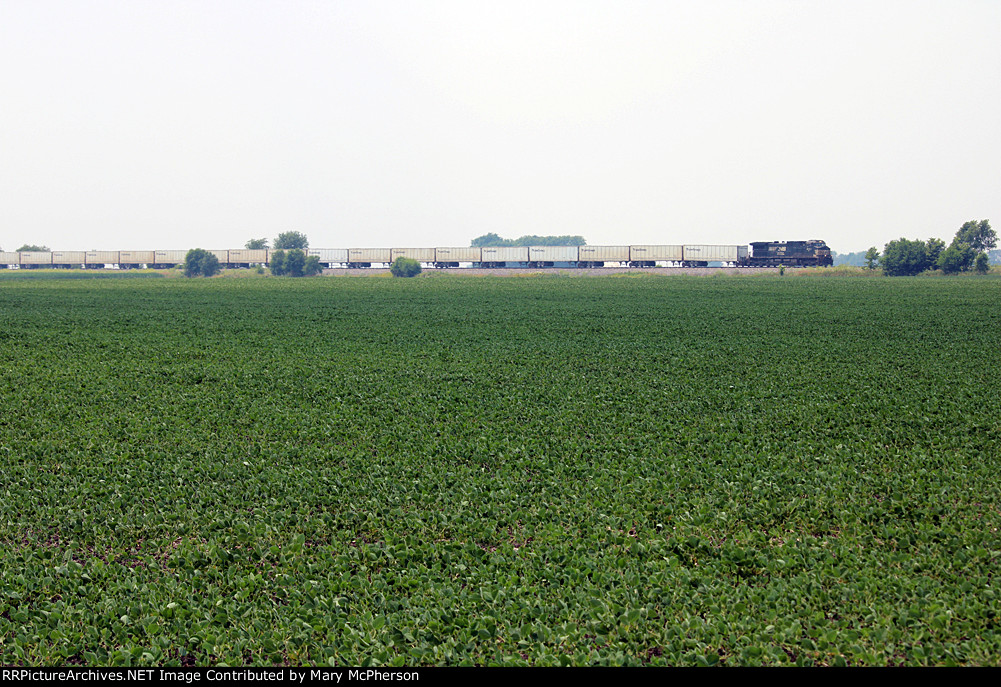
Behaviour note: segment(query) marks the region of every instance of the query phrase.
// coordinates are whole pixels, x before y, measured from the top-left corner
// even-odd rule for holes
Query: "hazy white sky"
[[[591,244],[720,243],[821,238],[843,253],[900,238],[951,237],[965,220],[988,218],[1001,231],[1001,3],[996,0],[728,1],[358,1],[0,0],[0,248],[36,242],[57,249],[231,248],[287,230],[305,231],[314,247],[466,245],[479,234],[582,234]]]

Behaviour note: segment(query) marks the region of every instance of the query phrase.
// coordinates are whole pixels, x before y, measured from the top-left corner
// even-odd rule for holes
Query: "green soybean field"
[[[0,279],[0,665],[352,665],[356,666],[567,665],[999,665],[1001,656],[1001,279],[985,278],[542,276],[511,278],[426,275],[420,278]]]

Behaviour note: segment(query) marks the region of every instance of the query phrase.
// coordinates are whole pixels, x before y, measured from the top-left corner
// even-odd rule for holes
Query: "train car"
[[[318,257],[320,263],[329,268],[338,267],[348,263],[348,249],[309,249],[306,255]]]
[[[528,247],[522,246],[509,246],[507,247],[485,247],[481,248],[481,266],[486,268],[509,267],[527,265],[529,258],[529,251]]]
[[[85,267],[88,269],[103,269],[107,264],[115,265],[119,265],[119,251],[87,251],[85,254]]]
[[[489,268],[504,267],[550,267],[579,268],[602,267],[609,263],[634,267],[680,266],[703,267],[714,264],[730,267],[826,266],[833,264],[831,251],[823,240],[780,242],[752,242],[750,251],[746,245],[712,245],[706,244],[606,246],[502,246],[481,247],[311,249],[305,252],[329,267],[370,267],[375,264],[388,265],[398,257],[406,257],[437,268],[450,268],[468,266]],[[185,262],[188,250],[129,251],[44,251],[0,252],[0,267],[47,267],[70,268],[81,265],[90,270],[109,266],[126,269],[146,265],[161,269],[175,267]],[[230,250],[209,250],[222,266],[241,267],[271,263],[272,249],[234,249]]]
[[[373,263],[383,263],[387,264],[391,262],[391,248],[350,248],[348,251],[348,267],[353,268],[364,268],[371,267]]]
[[[735,266],[748,257],[748,247],[744,245],[722,245],[684,244],[683,249],[683,265],[687,267],[705,267],[711,262],[718,262]]]
[[[52,266],[52,253],[49,251],[24,251],[19,253],[19,265],[23,268],[40,268]]]
[[[576,267],[579,255],[578,246],[529,246],[529,261],[528,266],[533,268],[558,266],[563,267]]]
[[[52,267],[65,269],[80,268],[84,266],[86,259],[86,251],[52,251]]]
[[[829,266],[833,264],[832,254],[826,243],[822,240],[808,240],[804,241],[772,242],[751,242],[752,254],[746,261],[750,266],[761,267],[796,266]]]
[[[267,249],[230,249],[228,252],[228,264],[233,267],[249,267],[252,265],[265,265],[268,261],[268,254]]]
[[[636,245],[630,247],[629,267],[656,267],[658,262],[673,264],[680,264],[683,259],[683,245]]]
[[[435,248],[392,248],[390,251],[390,262],[394,262],[396,259],[401,257],[418,261],[420,263],[429,265],[435,262]]]
[[[621,264],[629,262],[630,246],[578,246],[578,266],[590,268],[601,267],[605,266],[605,262],[616,262]]]
[[[461,263],[480,264],[482,259],[480,247],[440,247],[435,249],[435,253],[434,268],[440,268],[459,267]]]
[[[154,267],[158,269],[167,269],[175,267],[184,263],[186,258],[187,250],[156,250],[154,253]]]
[[[119,251],[119,267],[123,269],[137,269],[154,264],[155,260],[155,251],[149,250],[130,251]]]

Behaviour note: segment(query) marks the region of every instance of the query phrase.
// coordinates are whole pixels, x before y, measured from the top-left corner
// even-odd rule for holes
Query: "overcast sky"
[[[0,0],[0,248],[36,242],[57,249],[142,249],[231,248],[290,229],[305,232],[313,247],[463,246],[480,234],[582,234],[590,244],[723,243],[821,238],[842,253],[900,238],[951,237],[965,220],[988,218],[1001,231],[1001,3],[996,0],[728,1],[358,1]]]

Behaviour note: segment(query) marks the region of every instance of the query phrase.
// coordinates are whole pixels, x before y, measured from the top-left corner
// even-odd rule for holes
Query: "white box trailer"
[[[20,265],[36,267],[39,266],[52,266],[52,253],[49,251],[25,251],[19,253],[20,257]]]
[[[348,249],[309,249],[308,255],[317,256],[321,264],[325,264],[329,266],[335,264],[342,264],[348,262]]]
[[[516,262],[528,262],[529,257],[528,252],[528,247],[481,247],[481,261],[485,264],[492,264]]]
[[[578,246],[529,246],[529,261],[533,263],[547,263],[566,262],[575,263],[578,261]]]
[[[185,262],[187,250],[156,250],[154,253],[154,263],[157,268],[167,268],[182,264]]]
[[[232,249],[228,251],[229,255],[228,259],[229,264],[238,265],[264,264],[267,263],[267,249]]]
[[[699,244],[691,245],[685,244],[684,249],[684,262],[734,262],[747,257],[747,246],[729,245],[709,245]]]
[[[390,262],[394,261],[400,257],[416,260],[422,263],[433,263],[435,260],[435,248],[392,248]]]
[[[83,266],[86,259],[86,251],[52,251],[52,264],[64,267]]]
[[[109,264],[114,265],[119,264],[119,251],[87,251],[85,254],[85,265],[89,268],[102,268]]]
[[[4,251],[0,251],[0,268],[11,267],[20,264],[19,255],[17,252]]]
[[[578,260],[581,262],[628,262],[630,258],[630,251],[629,246],[578,246]]]
[[[654,263],[658,261],[673,262],[681,261],[683,258],[683,245],[634,245],[630,247],[630,257],[629,259],[631,263]]]
[[[477,247],[440,247],[435,249],[435,262],[439,264],[451,264],[456,267],[460,262],[480,263],[481,259],[481,248]]]
[[[391,248],[350,248],[348,251],[348,259],[347,261],[349,265],[360,265],[369,266],[373,263],[391,263]]]
[[[154,264],[154,251],[148,250],[140,251],[119,251],[119,265],[124,268],[127,267],[137,268],[142,265],[150,265]]]

